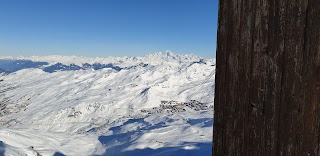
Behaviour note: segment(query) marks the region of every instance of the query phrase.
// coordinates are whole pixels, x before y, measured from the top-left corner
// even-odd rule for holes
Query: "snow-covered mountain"
[[[140,57],[121,57],[91,58],[71,56],[42,56],[20,57],[0,57],[0,68],[7,72],[0,73],[0,155],[40,155],[104,155],[108,156],[155,155],[211,155],[211,148],[213,107],[215,59],[205,59],[192,55],[180,55],[167,51]]]
[[[185,63],[197,61],[201,59],[200,57],[193,55],[183,55],[175,54],[170,51],[165,51],[147,55],[143,57],[109,57],[101,58],[97,57],[95,58],[91,58],[79,56],[60,56],[56,55],[50,56],[31,56],[27,57],[23,56],[0,56],[1,61],[2,60],[30,60],[34,62],[46,62],[52,65],[57,63],[81,65],[85,63],[94,64],[94,63],[107,64],[122,65],[126,66],[133,65],[137,64],[138,62],[142,62],[153,65],[162,64],[160,63],[166,62]],[[214,61],[214,59],[209,59],[210,61]]]

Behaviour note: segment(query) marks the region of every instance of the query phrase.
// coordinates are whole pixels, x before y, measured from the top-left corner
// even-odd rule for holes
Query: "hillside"
[[[155,155],[163,156],[168,155],[211,155],[211,144],[213,120],[213,107],[215,59],[204,59],[191,55],[180,55],[168,52],[151,54],[143,57],[123,57],[91,58],[71,56],[0,57],[0,68],[8,72],[0,74],[0,131],[0,154],[9,155],[34,155],[38,153],[42,155],[104,155],[108,156]],[[176,101],[171,103],[166,103],[162,101]]]

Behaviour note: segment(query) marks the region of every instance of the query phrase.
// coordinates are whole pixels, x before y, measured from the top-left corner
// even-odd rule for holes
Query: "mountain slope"
[[[205,155],[211,152],[211,143],[212,121],[213,112],[211,108],[213,104],[214,60],[206,60],[193,56],[183,56],[168,52],[154,54],[143,57],[117,58],[98,59],[73,60],[73,57],[33,57],[32,61],[47,62],[49,64],[35,68],[28,68],[5,75],[0,76],[0,90],[1,94],[0,99],[0,125],[5,128],[0,130],[0,139],[7,145],[27,154],[37,152],[43,155],[52,155],[56,153],[61,153],[68,155],[142,155],[146,152],[161,155],[171,154],[176,155],[191,153]],[[77,64],[82,69],[47,72],[42,69],[61,62],[68,63],[63,65]],[[105,64],[112,64],[121,67],[121,71],[113,68],[83,68],[85,63],[92,64],[96,63]],[[176,101],[180,103],[189,102],[195,100],[201,102],[194,106],[188,103],[180,105],[161,106],[161,101]],[[82,141],[87,142],[86,148],[82,148]],[[81,150],[74,150],[81,146]],[[157,111],[146,111],[144,110],[159,110]]]

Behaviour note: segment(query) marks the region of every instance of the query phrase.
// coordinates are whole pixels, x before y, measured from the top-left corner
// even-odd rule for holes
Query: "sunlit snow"
[[[85,155],[130,156],[154,155],[159,156],[202,156],[211,155],[212,142],[214,81],[215,59],[204,59],[191,55],[178,55],[168,51],[167,52],[151,54],[144,57],[124,57],[92,58],[69,56],[0,57],[0,67],[4,72],[0,76],[0,155],[68,155],[72,156]],[[1,68],[1,60],[28,60],[41,63],[34,63],[22,66],[17,66],[18,70],[10,72],[5,67]],[[58,63],[66,66],[73,64],[81,67],[76,70],[56,70],[47,73],[44,69]],[[101,65],[101,69],[84,68],[84,63],[91,64],[111,64],[122,69],[118,70]],[[175,101],[178,105],[161,107],[161,101]],[[201,104],[193,106],[190,100],[195,100]]]

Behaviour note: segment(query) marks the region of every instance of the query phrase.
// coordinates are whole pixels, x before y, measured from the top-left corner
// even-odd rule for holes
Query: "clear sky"
[[[34,55],[71,55],[95,57],[118,56],[142,56],[146,54],[168,50],[180,54],[187,54],[191,53],[206,58],[210,58],[215,57],[217,24],[218,0],[0,0],[0,55],[23,55],[27,56]]]

